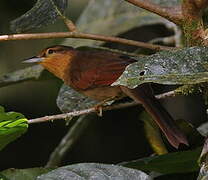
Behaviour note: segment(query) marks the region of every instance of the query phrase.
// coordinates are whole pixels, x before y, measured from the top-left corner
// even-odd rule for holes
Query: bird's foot
[[[94,106],[97,113],[97,115],[101,117],[103,113],[103,108],[104,106],[112,104],[114,101],[115,100],[119,98],[117,97],[112,97],[108,98],[102,101],[96,105]]]

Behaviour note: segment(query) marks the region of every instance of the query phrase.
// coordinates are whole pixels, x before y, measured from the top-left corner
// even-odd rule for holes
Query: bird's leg
[[[112,104],[112,103],[117,100],[121,99],[121,97],[115,96],[112,97],[108,98],[100,102],[94,106],[95,110],[97,111],[97,115],[101,117],[103,113],[103,108],[102,110],[103,106]],[[112,102],[109,101],[114,101]]]

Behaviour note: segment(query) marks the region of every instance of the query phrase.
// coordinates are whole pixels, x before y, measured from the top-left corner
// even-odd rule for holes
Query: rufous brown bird
[[[171,145],[178,149],[179,144],[184,144],[188,145],[187,139],[181,130],[179,129],[170,115],[163,107],[157,99],[155,98],[150,84],[143,84],[134,89],[130,89],[126,87],[120,86],[111,86],[111,84],[117,80],[129,64],[136,62],[136,60],[130,57],[120,53],[115,53],[110,51],[104,50],[86,50],[76,49],[72,47],[64,46],[55,46],[44,49],[38,55],[27,60],[24,62],[31,63],[35,62],[42,65],[46,69],[62,80],[68,85],[79,92],[91,98],[99,101],[103,101],[117,97],[128,96],[135,100],[143,105],[146,110],[152,117],[158,125],[167,138]]]

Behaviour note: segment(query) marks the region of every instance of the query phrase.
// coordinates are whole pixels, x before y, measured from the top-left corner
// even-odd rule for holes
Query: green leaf
[[[78,164],[61,167],[46,174],[44,174],[38,177],[37,180],[84,180],[97,179],[101,180],[114,179],[139,180],[138,179],[146,180],[150,179],[148,175],[138,170],[131,169],[119,166],[114,165],[110,165],[94,163],[80,163],[82,164]]]
[[[198,149],[186,151],[176,152],[163,155],[156,156],[150,157],[145,158],[129,162],[122,163],[122,165],[126,167],[138,169],[144,171],[152,171],[164,174],[183,173],[198,171],[199,169],[199,165],[198,167],[197,161],[200,155],[201,149],[202,148],[198,148]]]
[[[9,169],[5,170],[0,173],[0,180],[1,180],[1,174],[3,179],[4,180],[33,180],[38,176],[42,174],[46,173],[52,170],[52,168],[30,168],[28,169]]]
[[[22,32],[27,31],[32,29],[41,27],[49,24],[55,22],[55,21],[59,15],[54,6],[55,5],[62,14],[65,10],[67,6],[67,0],[38,0],[32,9],[27,12],[23,15],[16,19],[11,22],[11,30],[15,32]]]
[[[146,56],[138,58],[138,62],[129,65],[117,81],[112,85],[121,85],[126,86],[130,88],[134,88],[141,84],[151,82],[155,83],[171,85],[188,84],[195,84],[204,82],[208,82],[208,47],[189,47],[191,48],[186,48],[178,50],[172,51],[164,51],[150,56]]]
[[[24,133],[25,133],[28,127],[28,120],[22,114],[14,112],[8,112],[0,111],[0,150],[2,150],[5,146],[19,137]]]

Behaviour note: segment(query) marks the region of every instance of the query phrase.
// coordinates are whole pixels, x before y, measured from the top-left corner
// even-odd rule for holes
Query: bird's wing
[[[96,87],[102,87],[110,85],[118,79],[125,69],[127,65],[132,64],[130,63],[136,62],[136,60],[124,55],[115,53],[107,52],[96,52],[86,53],[88,54],[82,52],[82,54],[77,56],[73,60],[71,65],[70,72],[71,82],[75,88],[82,89],[90,89]]]

